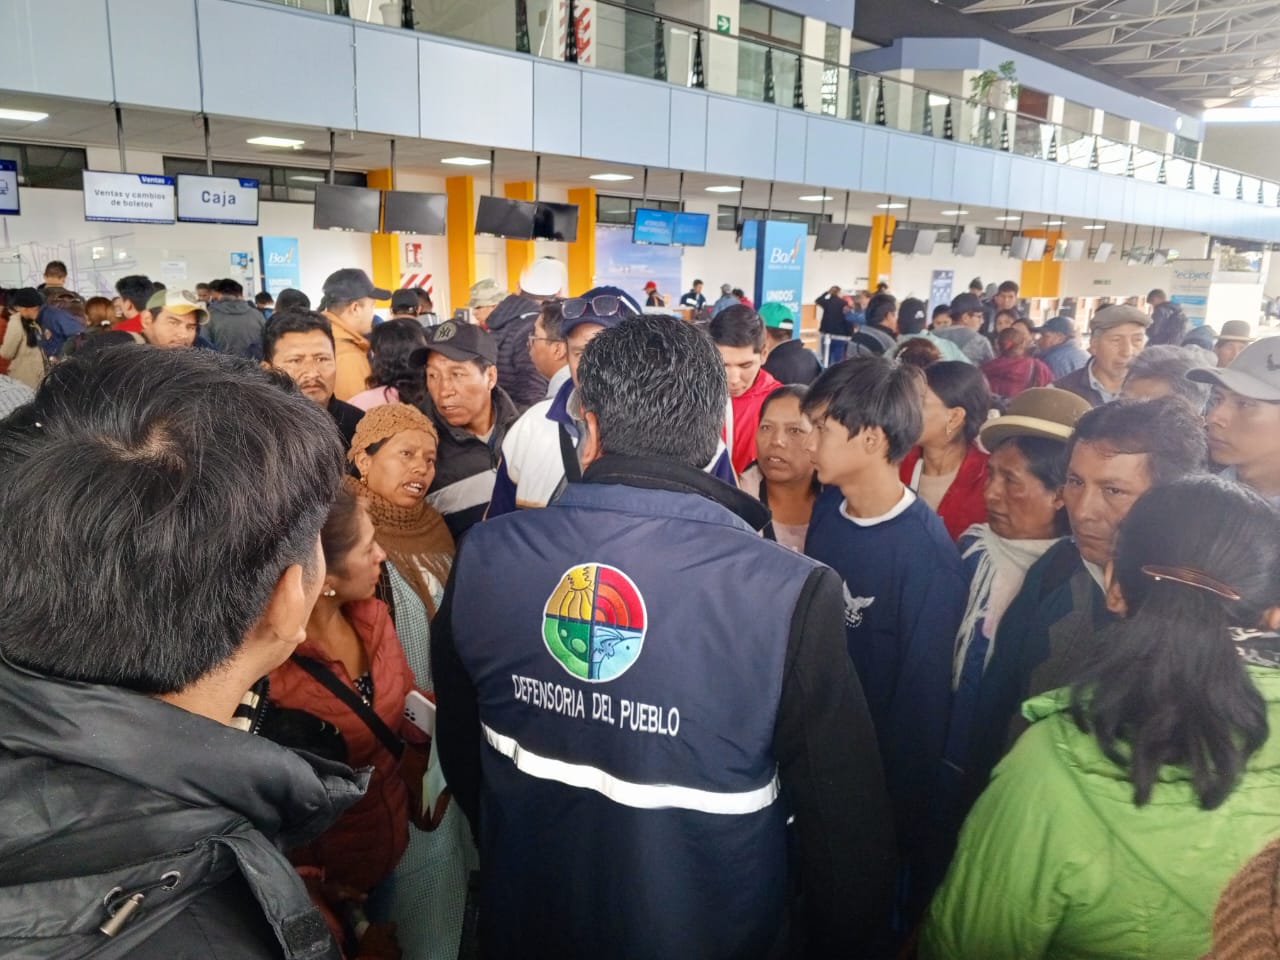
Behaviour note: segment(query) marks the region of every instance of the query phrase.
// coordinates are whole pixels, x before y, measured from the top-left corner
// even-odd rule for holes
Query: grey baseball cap
[[[1227,368],[1198,367],[1187,372],[1187,378],[1196,382],[1220,386],[1247,398],[1268,402],[1280,402],[1280,335],[1256,341],[1244,349]]]

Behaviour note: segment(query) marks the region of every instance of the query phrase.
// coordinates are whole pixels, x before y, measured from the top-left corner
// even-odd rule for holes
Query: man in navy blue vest
[[[433,673],[439,705],[437,743],[448,784],[477,832],[484,867],[480,911],[482,953],[489,957],[767,958],[795,949],[813,956],[859,956],[893,894],[893,828],[870,716],[843,640],[842,582],[830,569],[760,538],[754,528],[766,519],[757,502],[700,470],[716,451],[728,395],[722,362],[711,342],[694,327],[668,317],[642,315],[603,331],[585,348],[578,381],[587,432],[578,447],[585,474],[546,509],[508,514],[475,527],[463,546],[433,630]],[[796,847],[788,876],[788,840]]]

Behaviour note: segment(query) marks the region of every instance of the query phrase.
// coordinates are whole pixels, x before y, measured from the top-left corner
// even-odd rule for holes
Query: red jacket
[[[395,868],[408,843],[408,795],[394,759],[366,723],[294,661],[289,659],[270,675],[269,692],[271,703],[306,711],[337,726],[346,742],[348,766],[374,769],[366,795],[345,813],[323,834],[307,846],[288,851],[295,865],[322,867],[326,882],[369,891]],[[405,697],[415,686],[415,679],[405,657],[385,603],[371,598],[346,605],[345,612],[367,652],[374,689],[374,710],[393,732],[401,728]],[[350,687],[353,680],[340,662],[330,660],[309,638],[296,652],[320,662]]]
[[[982,365],[982,370],[987,379],[993,394],[1008,399],[1012,399],[1028,388],[1049,386],[1055,378],[1049,367],[1037,358],[1022,356],[1020,357],[998,357]]]
[[[762,368],[751,386],[740,397],[732,398],[733,422],[731,457],[735,473],[741,474],[757,457],[756,435],[760,417],[760,411],[764,401],[771,392],[782,385],[775,378]]]
[[[975,444],[971,444],[953,482],[941,500],[937,511],[951,537],[957,541],[968,527],[988,521],[983,493],[985,485],[988,456]],[[921,457],[921,450],[918,446],[909,452],[900,467],[900,478],[903,483],[914,488],[913,480],[916,467]]]

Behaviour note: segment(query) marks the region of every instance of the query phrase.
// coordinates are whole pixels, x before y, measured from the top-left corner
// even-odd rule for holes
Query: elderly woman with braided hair
[[[425,499],[435,473],[438,440],[432,420],[411,405],[393,402],[370,409],[359,422],[348,456],[359,476],[346,482],[368,511],[378,543],[387,556],[382,594],[390,606],[397,633],[419,689],[427,693],[434,689],[430,669],[430,622],[440,605],[456,548],[443,518]],[[406,957],[422,960],[457,957],[469,874],[477,860],[465,819],[453,804],[440,800],[444,785],[434,751],[426,776],[425,802],[435,811],[435,828],[429,832],[412,831],[408,848],[395,873],[391,918],[396,922],[398,939]]]
[[[1093,661],[1075,686],[1033,698],[1022,707],[1032,724],[1000,765],[965,823],[951,871],[930,908],[920,949],[923,960],[938,958],[1197,958],[1208,952],[1214,903],[1230,876],[1280,831],[1280,592],[1280,522],[1273,507],[1252,491],[1215,477],[1196,477],[1153,488],[1136,503],[1122,524],[1108,578],[1107,603],[1121,619],[1106,629]]]

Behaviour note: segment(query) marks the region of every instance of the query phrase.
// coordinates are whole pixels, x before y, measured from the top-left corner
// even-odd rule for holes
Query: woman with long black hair
[[[1270,732],[1280,724],[1280,535],[1280,520],[1271,505],[1249,490],[1217,478],[1199,477],[1153,488],[1135,504],[1121,528],[1109,578],[1108,606],[1123,619],[1108,628],[1095,659],[1075,686],[1028,700],[1022,711],[1033,723],[999,767],[964,825],[957,855],[929,913],[920,954],[925,958],[1195,958],[1209,951],[1211,916],[1218,893],[1236,870],[1280,831],[1280,739]]]
[[[369,388],[351,397],[347,402],[365,411],[375,406],[393,403],[406,403],[420,408],[426,396],[425,369],[421,363],[415,365],[411,359],[414,351],[426,346],[426,332],[416,321],[405,318],[393,318],[375,326],[369,337],[369,355],[371,374],[367,382]]]

